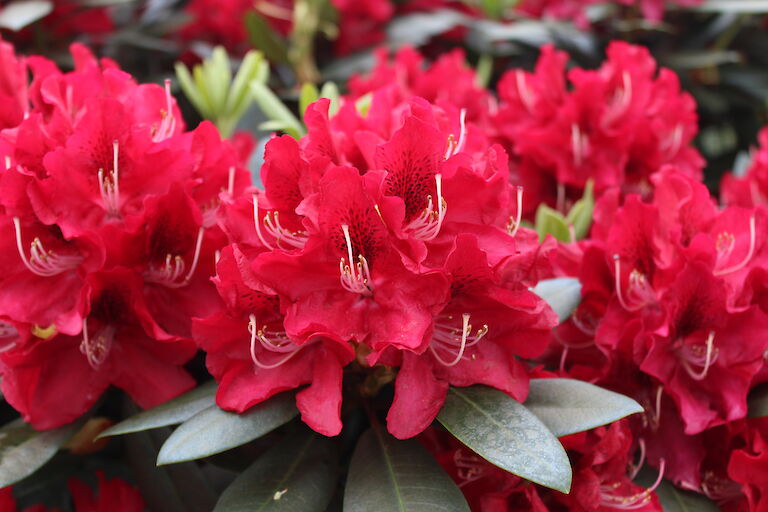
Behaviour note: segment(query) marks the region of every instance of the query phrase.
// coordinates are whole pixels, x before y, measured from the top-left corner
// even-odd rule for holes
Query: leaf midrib
[[[391,479],[400,511],[407,512],[407,510],[400,491],[398,479],[397,479],[387,447],[386,442],[382,434],[380,426],[374,424],[374,431],[379,442],[385,462],[388,471]]]
[[[309,436],[306,442],[286,471],[280,481],[273,487],[271,495],[268,495],[266,499],[256,510],[256,512],[264,510],[266,506],[274,500],[274,494],[283,488],[285,484],[304,458],[310,446],[315,440],[315,436]]]

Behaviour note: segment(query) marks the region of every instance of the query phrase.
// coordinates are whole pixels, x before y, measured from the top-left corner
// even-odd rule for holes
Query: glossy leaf
[[[78,421],[56,429],[40,432],[35,431],[32,427],[20,418],[0,428],[0,487],[11,485],[29,476],[51,459],[58,451],[61,446],[76,432],[82,422]]]
[[[768,0],[705,0],[698,5],[691,7],[692,10],[734,13],[764,13],[768,12]]]
[[[303,429],[300,433],[288,437],[261,456],[247,469],[237,477],[223,493],[217,503],[213,512],[324,512],[336,489],[337,477],[337,451],[333,440]]]
[[[632,414],[642,412],[643,408],[635,400],[620,394],[612,392],[586,382],[572,379],[554,378],[550,379],[532,379],[530,383],[530,393],[524,405],[542,421],[555,436],[559,437],[587,430],[610,423]]]
[[[217,386],[215,381],[210,381],[163,404],[135,415],[103,431],[97,438],[119,435],[143,431],[166,426],[179,424],[184,422],[203,410],[215,405],[215,395]]]
[[[294,405],[294,393],[284,393],[254,407],[243,414],[239,414],[222,410],[216,405],[203,410],[179,426],[161,447],[157,460],[158,465],[168,464],[202,458],[228,450],[247,443],[258,438],[291,420],[299,412]]]
[[[50,14],[53,9],[53,3],[45,0],[23,0],[8,3],[2,6],[0,10],[0,28],[5,28],[14,31],[18,31]]]
[[[361,436],[352,458],[344,496],[344,512],[469,512],[469,508],[460,490],[430,454],[415,439],[397,440],[378,426],[374,426]]]
[[[520,403],[498,390],[481,386],[473,386],[465,388],[450,388],[444,405],[437,418],[455,437],[483,458],[505,470],[541,485],[567,493],[570,489],[572,473],[568,458],[563,447],[542,421]]]
[[[581,300],[581,284],[577,278],[565,277],[539,281],[532,291],[548,303],[558,316],[560,323],[564,322],[578,306]]]

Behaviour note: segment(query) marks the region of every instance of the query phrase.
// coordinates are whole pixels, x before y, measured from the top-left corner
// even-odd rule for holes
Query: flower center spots
[[[170,288],[178,288],[187,285],[191,280],[196,270],[199,260],[205,227],[199,227],[191,263],[188,267],[182,255],[167,253],[163,263],[159,265],[150,263],[149,268],[145,273],[145,279],[149,282],[157,283]]]
[[[267,370],[276,368],[284,364],[298,353],[304,347],[294,344],[287,336],[285,331],[271,330],[265,324],[258,328],[256,316],[252,314],[249,317],[248,330],[250,334],[250,353],[252,361],[256,367]],[[259,359],[257,355],[257,345],[261,348],[261,354],[271,355],[272,359],[277,355],[276,360],[270,363],[266,363]]]
[[[470,314],[463,313],[461,328],[454,327],[453,316],[446,316],[435,320],[433,336],[429,347],[434,357],[442,364],[446,366],[454,366],[466,358],[464,354],[466,349],[477,344],[488,333],[488,326],[484,325],[473,333],[473,327],[470,323]]]
[[[439,232],[447,211],[447,204],[442,195],[441,174],[435,174],[437,196],[434,202],[431,194],[427,195],[427,205],[418,217],[414,219],[405,227],[405,231],[418,239],[426,241],[434,240]]]
[[[33,273],[39,276],[48,277],[76,268],[83,261],[83,257],[78,254],[59,254],[52,250],[46,250],[39,237],[35,237],[30,245],[29,257],[27,257],[22,238],[20,219],[14,216],[13,221],[15,230],[17,250],[25,266]]]

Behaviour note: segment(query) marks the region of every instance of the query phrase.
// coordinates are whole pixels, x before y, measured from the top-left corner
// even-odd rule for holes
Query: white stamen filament
[[[164,263],[160,268],[150,267],[145,276],[147,281],[163,285],[169,288],[179,288],[188,284],[191,280],[195,272],[198,265],[205,228],[200,226],[195,245],[193,259],[188,271],[186,273],[187,267],[183,258],[179,255],[174,256],[168,253]]]
[[[370,270],[366,258],[361,254],[358,255],[358,261],[355,265],[353,258],[351,238],[348,225],[343,224],[341,227],[344,234],[347,248],[348,260],[343,257],[340,260],[340,278],[342,286],[348,291],[364,295],[371,295],[371,291],[370,287],[371,279]]]
[[[104,207],[108,215],[112,217],[119,217],[120,213],[120,200],[119,181],[118,158],[119,144],[116,139],[113,143],[113,168],[109,175],[105,175],[104,169],[99,169],[98,174],[99,187]]]
[[[628,475],[630,480],[634,480],[637,475],[642,467],[644,463],[646,454],[646,446],[643,438],[638,439],[638,443],[640,450],[640,454],[638,462],[631,465],[630,470]]]
[[[448,139],[448,144],[444,158],[445,160],[464,150],[466,142],[466,109],[461,109],[460,116],[460,133],[458,141],[454,141],[454,136],[451,134]]]
[[[631,102],[633,93],[631,77],[627,71],[624,71],[622,75],[623,88],[617,89],[615,92],[613,100],[609,106],[604,117],[602,118],[603,125],[607,126],[611,124],[622,115],[626,112]]]
[[[7,171],[11,169],[12,165],[12,161],[10,156],[6,155],[4,158],[4,162],[5,170]]]
[[[160,142],[172,136],[176,126],[176,119],[173,114],[173,110],[171,88],[171,79],[165,79],[164,81],[166,108],[160,112],[162,118],[160,123],[152,137],[153,142]]]
[[[679,151],[682,145],[683,127],[681,124],[677,124],[672,132],[671,137],[666,139],[661,143],[660,148],[667,159],[673,158]]]
[[[267,331],[266,326],[259,329],[255,315],[251,314],[249,318],[248,330],[251,335],[250,344],[250,353],[252,361],[256,367],[267,370],[276,368],[284,364],[300,351],[302,346],[296,345],[282,332]],[[272,364],[266,364],[261,362],[256,355],[256,345],[257,339],[263,349],[274,353],[287,354],[287,356]]]
[[[510,217],[510,220],[507,226],[507,230],[510,235],[514,237],[518,231],[520,227],[522,218],[522,212],[523,194],[524,190],[522,186],[517,186],[517,192],[516,197],[517,201],[517,208],[516,213],[514,217]]]
[[[617,297],[623,308],[628,311],[637,311],[648,305],[656,302],[656,296],[645,276],[640,272],[634,269],[630,274],[629,278],[628,293],[626,298],[622,290],[620,258],[618,254],[614,254],[614,278]]]
[[[10,323],[0,320],[0,353],[3,353],[14,348],[17,344],[19,334],[17,329]]]
[[[292,247],[300,249],[304,247],[308,239],[308,235],[303,231],[291,231],[281,225],[278,211],[267,212],[261,222],[259,219],[259,213],[258,198],[255,193],[253,196],[254,220],[254,225],[258,238],[267,249],[272,250],[276,247],[273,244],[267,241],[261,229],[263,221],[265,231],[273,237],[278,247],[280,247],[282,242],[286,243]]]
[[[16,241],[17,249],[24,265],[33,273],[42,277],[49,277],[76,268],[83,260],[82,256],[78,255],[59,255],[52,251],[46,251],[40,239],[36,237],[31,243],[29,259],[27,258],[23,246],[20,222],[19,217],[14,217],[13,221],[15,229]]]
[[[617,496],[612,494],[621,484],[618,482],[612,485],[600,485],[600,498],[599,505],[601,506],[623,510],[633,510],[641,508],[648,504],[651,500],[653,491],[660,485],[665,471],[665,459],[660,459],[659,474],[654,484],[649,488],[639,493],[629,496]]]
[[[89,364],[94,370],[98,370],[107,358],[110,352],[113,343],[116,330],[113,326],[106,326],[95,338],[90,338],[87,325],[87,318],[83,319],[82,336],[82,340],[80,346],[80,350],[86,357]]]
[[[442,364],[449,367],[456,366],[464,357],[464,353],[467,348],[475,345],[488,333],[488,326],[484,325],[472,335],[472,325],[469,323],[471,314],[465,313],[462,316],[462,327],[460,331],[454,327],[447,326],[435,321],[433,336],[429,347],[434,357]],[[444,360],[437,350],[442,350],[451,354],[456,354],[453,360]],[[452,320],[452,316],[448,316],[446,320]]]
[[[227,192],[230,199],[234,197],[234,190],[235,184],[236,170],[235,166],[230,166],[228,173],[228,179]]]
[[[438,235],[447,212],[447,204],[445,200],[442,196],[442,178],[441,174],[436,174],[435,177],[437,197],[437,208],[435,211],[435,203],[431,195],[427,196],[428,203],[427,206],[418,217],[414,219],[405,227],[405,231],[409,232],[415,238],[425,241],[431,241]]]
[[[587,136],[581,132],[581,128],[575,122],[571,127],[571,147],[573,155],[574,163],[577,166],[581,166],[589,150],[589,140]]]
[[[719,353],[718,349],[714,347],[714,342],[715,332],[711,330],[703,347],[697,345],[691,346],[683,346],[681,350],[681,361],[683,366],[690,377],[697,381],[701,381],[708,375],[708,371],[717,359]],[[692,365],[702,367],[698,372],[693,369]]]
[[[534,99],[527,84],[525,73],[521,70],[516,70],[515,73],[516,84],[521,101],[530,114],[534,111],[535,104],[534,103]]]
[[[721,276],[741,270],[750,262],[754,254],[756,243],[756,220],[754,214],[750,219],[750,239],[748,252],[742,261],[732,266],[718,269],[720,262],[725,263],[730,255],[735,245],[735,239],[732,234],[727,233],[721,234],[717,242],[721,242],[724,238],[728,240],[723,247],[718,247],[718,254],[716,267],[713,273],[716,276]]]

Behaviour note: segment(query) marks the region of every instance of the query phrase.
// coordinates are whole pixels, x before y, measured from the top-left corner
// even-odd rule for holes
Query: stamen
[[[722,269],[717,269],[712,273],[716,276],[721,276],[741,270],[747,265],[752,258],[754,254],[756,243],[756,220],[754,214],[750,218],[750,242],[747,254],[741,262],[735,265]],[[730,246],[726,249],[727,253],[726,257],[730,255],[736,240],[732,238]],[[718,258],[718,260],[724,260],[724,258]],[[720,236],[717,241],[720,242]]]
[[[466,143],[466,125],[465,121],[466,117],[466,109],[461,109],[460,116],[460,133],[458,141],[455,140],[453,134],[449,135],[446,152],[444,156],[444,161],[455,155],[463,150]]]
[[[699,346],[682,346],[681,361],[686,371],[691,378],[697,381],[700,381],[707,377],[708,371],[717,358],[719,351],[714,346],[714,342],[715,332],[711,330],[705,343],[705,350],[701,351]],[[701,370],[697,372],[693,370],[691,364],[701,366]]]
[[[228,173],[228,181],[227,192],[230,199],[234,197],[234,188],[235,184],[236,170],[235,166],[230,166]]]
[[[198,231],[194,252],[193,259],[188,271],[185,276],[186,265],[183,258],[179,255],[174,256],[170,254],[166,255],[165,262],[160,269],[151,267],[146,273],[145,277],[147,281],[157,283],[165,286],[169,288],[179,288],[188,284],[191,280],[196,270],[199,260],[205,228],[201,226]]]
[[[534,99],[528,86],[524,72],[521,70],[516,70],[515,73],[516,83],[518,91],[521,101],[524,105],[530,114],[534,111],[535,104],[534,103]]]
[[[631,102],[632,96],[633,94],[631,77],[627,71],[624,71],[622,75],[623,87],[616,90],[614,94],[613,100],[609,106],[602,120],[603,125],[607,126],[611,124],[622,115],[626,112]]]
[[[522,218],[522,208],[523,194],[524,190],[522,186],[517,186],[517,208],[516,213],[514,218],[510,217],[510,220],[507,226],[507,230],[510,235],[514,237],[518,231],[520,227]]]
[[[637,311],[648,305],[656,302],[656,296],[653,290],[642,273],[636,270],[632,271],[629,276],[628,295],[625,297],[622,290],[621,281],[621,271],[620,256],[614,253],[614,280],[617,297],[622,307],[628,311]]]
[[[11,157],[8,155],[7,154],[4,158],[4,160],[5,170],[8,171],[11,169],[12,165]]]
[[[15,231],[17,249],[24,265],[33,273],[42,277],[49,277],[75,268],[80,265],[83,259],[81,255],[59,255],[51,251],[46,251],[40,239],[36,238],[32,241],[30,249],[30,258],[27,257],[23,248],[20,221],[19,217],[14,217],[13,220]]]
[[[264,227],[267,233],[274,237],[278,247],[282,248],[281,243],[282,241],[295,248],[303,248],[308,239],[307,233],[303,231],[294,232],[287,229],[282,226],[279,219],[279,212],[275,211],[266,213],[263,219]],[[275,246],[266,240],[261,230],[261,223],[259,219],[258,195],[253,194],[254,220],[254,225],[258,238],[267,249],[274,250]]]
[[[600,485],[600,498],[599,505],[601,506],[623,510],[633,510],[641,508],[648,504],[652,498],[652,494],[662,481],[665,470],[665,459],[661,458],[660,461],[659,473],[657,479],[651,487],[639,493],[629,496],[618,496],[611,494],[617,488],[621,485],[618,481],[615,485]]]
[[[431,241],[438,235],[447,212],[447,204],[442,195],[442,176],[439,173],[435,175],[437,198],[437,209],[436,211],[431,194],[427,196],[428,204],[422,213],[405,227],[405,231],[409,233],[416,238],[425,241]]]
[[[97,371],[109,355],[116,331],[114,327],[110,326],[105,327],[99,335],[94,340],[89,337],[87,322],[87,317],[83,321],[82,333],[83,337],[80,346],[80,350],[86,357],[90,366]]]
[[[176,120],[173,114],[173,97],[171,93],[171,79],[165,79],[164,81],[166,108],[160,112],[161,116],[161,121],[152,138],[153,142],[160,142],[172,136],[176,127]]]
[[[643,438],[638,439],[638,443],[640,450],[640,454],[638,462],[631,465],[628,476],[630,480],[634,480],[637,475],[642,467],[644,463],[646,454],[646,446]]]
[[[577,167],[582,165],[589,149],[589,141],[586,135],[582,134],[581,129],[575,122],[571,127],[571,143],[574,163]]]
[[[113,140],[113,168],[107,177],[103,169],[99,169],[98,174],[99,187],[104,207],[109,217],[120,217],[120,200],[119,181],[118,158],[119,144],[117,140]]]
[[[303,346],[293,344],[287,336],[283,333],[268,333],[265,327],[258,329],[255,315],[251,314],[249,318],[248,330],[251,335],[250,344],[250,353],[253,363],[259,368],[267,370],[276,368],[284,364],[300,351]],[[274,353],[287,353],[287,356],[272,364],[267,364],[263,363],[257,358],[255,348],[257,339],[263,348]],[[267,337],[267,334],[271,334],[276,336],[277,340]]]
[[[661,144],[661,149],[664,154],[666,159],[671,159],[678,153],[682,145],[683,127],[681,124],[677,124],[674,129],[671,135],[671,138],[665,139]]]
[[[470,347],[478,343],[488,333],[488,326],[486,325],[476,331],[474,335],[470,335],[472,330],[472,326],[469,322],[471,314],[465,313],[462,316],[462,327],[461,332],[457,329],[441,325],[436,320],[432,340],[429,347],[435,358],[442,364],[449,367],[455,366],[463,359],[466,348]],[[436,350],[441,349],[452,354],[459,348],[453,360],[449,361],[444,360]],[[446,320],[452,320],[452,316],[448,316]]]
[[[459,448],[454,453],[453,459],[457,470],[457,476],[463,481],[457,485],[461,487],[482,477],[487,470],[487,466],[481,458],[473,454],[467,454],[463,449]]]
[[[3,353],[14,348],[17,344],[19,334],[17,329],[10,323],[0,320],[0,353]]]
[[[348,291],[368,296],[371,295],[370,285],[371,279],[370,270],[366,258],[361,254],[358,255],[358,262],[353,264],[352,244],[348,225],[342,224],[342,230],[344,234],[347,248],[348,260],[343,257],[340,260],[340,278],[342,286]],[[345,263],[349,260],[349,264]]]

